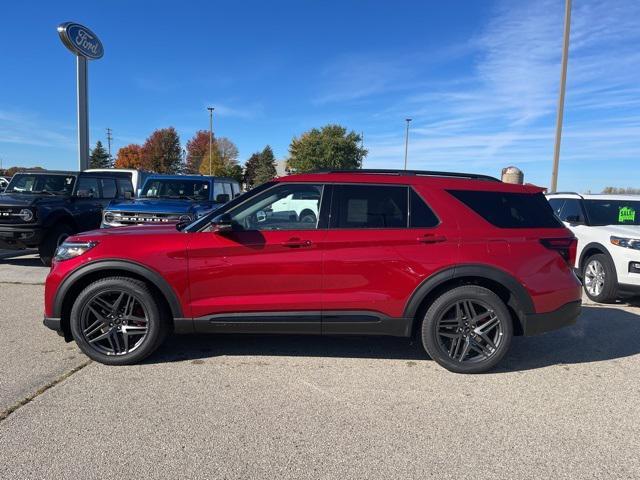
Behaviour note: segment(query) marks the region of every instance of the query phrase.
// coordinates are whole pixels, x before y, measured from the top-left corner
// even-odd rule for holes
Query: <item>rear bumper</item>
[[[528,314],[524,317],[523,333],[527,336],[535,335],[554,330],[575,324],[577,319],[581,312],[581,300],[577,300],[566,304],[554,311],[544,313]]]

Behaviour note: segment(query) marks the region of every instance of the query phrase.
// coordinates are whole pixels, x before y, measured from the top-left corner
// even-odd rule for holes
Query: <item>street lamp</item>
[[[207,107],[208,111],[209,111],[210,121],[210,125],[209,146],[209,175],[213,174],[212,173],[212,150],[213,128],[213,115],[214,107]]]
[[[405,119],[406,123],[406,127],[405,144],[404,166],[404,170],[407,170],[407,166],[408,148],[409,127],[409,125],[412,120],[411,118],[407,118]]]

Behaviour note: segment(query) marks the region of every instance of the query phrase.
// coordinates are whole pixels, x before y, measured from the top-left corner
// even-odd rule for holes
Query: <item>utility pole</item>
[[[407,118],[405,119],[406,123],[406,127],[405,144],[404,166],[404,170],[407,170],[408,147],[409,131],[409,125],[412,120],[411,118]]]
[[[565,18],[563,40],[563,47],[561,65],[561,70],[560,89],[558,101],[556,129],[553,164],[551,183],[551,192],[557,192],[557,187],[558,171],[562,129],[565,93],[569,43],[571,16],[571,0],[566,0],[565,7]]]
[[[113,139],[112,134],[112,129],[110,128],[106,128],[107,139],[108,145],[108,152],[109,158],[111,161],[111,143]]]
[[[213,129],[213,115],[214,107],[207,107],[207,108],[209,112],[210,120],[210,125],[209,146],[209,175],[213,174],[212,173],[212,151]]]

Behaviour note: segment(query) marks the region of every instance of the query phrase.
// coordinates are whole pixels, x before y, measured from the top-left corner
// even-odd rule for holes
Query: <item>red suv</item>
[[[451,371],[469,373],[486,371],[496,365],[507,352],[513,335],[532,335],[575,323],[581,308],[580,283],[573,272],[577,240],[555,216],[539,187],[506,184],[488,176],[443,172],[360,170],[322,172],[289,176],[262,185],[233,200],[219,210],[188,225],[149,225],[94,231],[71,237],[59,248],[46,283],[44,324],[76,343],[90,358],[106,364],[121,365],[140,361],[158,348],[167,333],[260,333],[418,336],[431,358]]]

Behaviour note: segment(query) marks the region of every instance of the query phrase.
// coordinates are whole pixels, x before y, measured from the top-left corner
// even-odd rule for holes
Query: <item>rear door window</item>
[[[449,190],[449,193],[459,200],[494,226],[501,228],[559,228],[564,226],[554,214],[553,210],[542,193],[521,193],[463,190]]]
[[[408,224],[408,197],[407,186],[354,185],[335,185],[332,203],[331,228],[355,228],[359,229],[380,228],[406,228]]]
[[[85,177],[83,176],[78,179],[77,191],[76,195],[80,197],[87,198],[99,198],[100,194],[99,195],[98,179],[94,177]]]
[[[566,199],[565,203],[560,214],[559,218],[563,221],[571,223],[576,222],[584,222],[584,217],[580,205],[579,200],[575,199]]]

